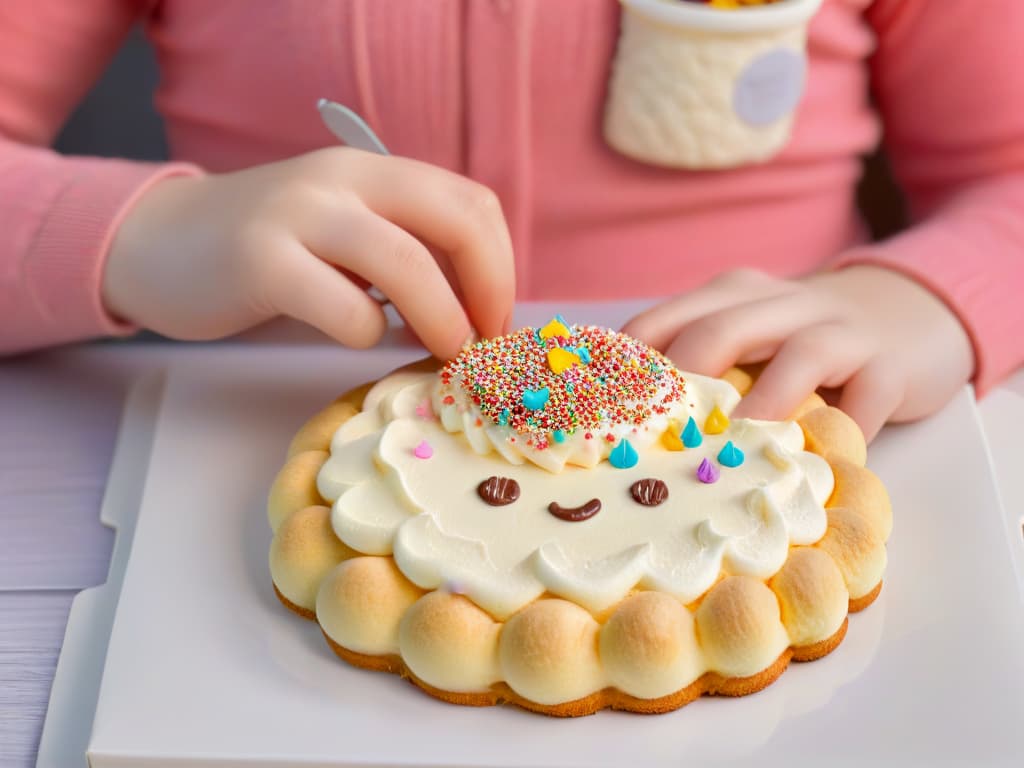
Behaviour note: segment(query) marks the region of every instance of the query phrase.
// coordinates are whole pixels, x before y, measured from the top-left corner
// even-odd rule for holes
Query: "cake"
[[[865,467],[866,443],[852,419],[812,394],[789,422],[729,418],[753,378],[737,369],[718,380],[680,372],[662,354],[623,334],[592,326],[572,326],[559,316],[546,325],[475,343],[446,365],[429,359],[342,395],[298,430],[268,496],[268,517],[274,533],[269,560],[274,589],[284,606],[319,624],[329,647],[350,665],[401,674],[438,699],[468,705],[514,704],[553,716],[587,715],[605,707],[648,713],[672,711],[704,694],[743,695],[762,689],[780,676],[790,662],[818,659],[838,646],[847,631],[848,615],[869,605],[880,592],[892,519],[888,496],[880,480]]]

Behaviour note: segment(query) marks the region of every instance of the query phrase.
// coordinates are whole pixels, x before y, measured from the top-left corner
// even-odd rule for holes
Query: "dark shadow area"
[[[164,160],[169,156],[163,124],[153,105],[153,93],[160,77],[154,51],[137,26],[125,41],[102,77],[71,116],[53,144],[60,153],[125,158],[141,160]]]
[[[864,219],[867,223],[873,239],[880,240],[897,233],[907,226],[908,220],[905,199],[894,179],[888,159],[883,150],[879,150],[864,159],[862,176],[857,189],[857,203]]]

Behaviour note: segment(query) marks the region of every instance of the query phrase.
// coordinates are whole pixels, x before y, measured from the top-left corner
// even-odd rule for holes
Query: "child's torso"
[[[870,0],[827,0],[810,27],[808,84],[788,146],[770,163],[722,172],[691,172],[660,169],[627,159],[606,146],[601,129],[608,76],[618,34],[620,6],[615,0],[352,0],[255,4],[245,0],[165,0],[150,25],[163,73],[158,99],[175,155],[220,172],[282,158],[334,143],[315,113],[316,99],[324,96],[349,105],[365,117],[392,152],[425,160],[470,176],[492,187],[502,198],[516,247],[521,298],[596,298],[667,294],[690,287],[723,269],[749,264],[788,275],[810,270],[861,237],[853,196],[860,156],[876,142],[877,124],[868,102],[867,60],[875,40],[862,15]]]

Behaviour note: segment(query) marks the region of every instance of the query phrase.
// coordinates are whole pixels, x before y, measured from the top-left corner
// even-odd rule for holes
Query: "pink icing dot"
[[[425,440],[422,440],[416,447],[413,452],[414,456],[420,459],[428,459],[432,457],[433,453],[433,449],[429,443]]]

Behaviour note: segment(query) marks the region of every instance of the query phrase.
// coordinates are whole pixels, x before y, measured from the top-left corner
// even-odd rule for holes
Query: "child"
[[[766,164],[705,173],[664,170],[620,157],[601,138],[601,113],[621,8],[613,0],[329,0],[321,3],[176,0],[7,0],[0,10],[0,351],[15,351],[145,327],[181,339],[221,338],[281,313],[300,318],[351,347],[371,346],[385,327],[380,307],[362,291],[368,281],[383,289],[433,354],[450,357],[474,329],[486,336],[508,330],[514,297],[537,300],[677,295],[630,322],[625,330],[667,351],[682,368],[715,375],[736,362],[771,361],[742,407],[749,416],[782,417],[816,386],[843,388],[839,402],[872,437],[886,420],[916,419],[940,408],[969,378],[983,392],[1024,361],[1020,300],[1024,268],[1024,4],[963,0],[826,0],[810,27],[808,84],[791,140],[780,155]],[[160,165],[58,156],[43,148],[135,20],[144,21],[164,70],[158,98],[178,163]],[[908,232],[883,243],[867,244],[852,200],[859,160],[878,141],[878,117],[916,223]],[[312,107],[321,95],[346,103],[363,115],[398,157],[378,157],[334,146]]]

